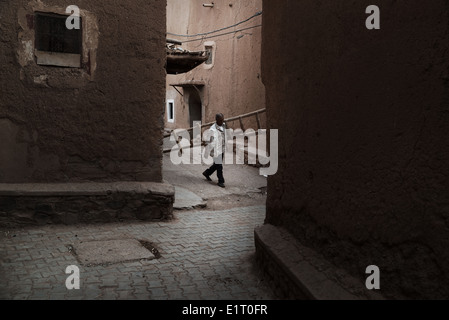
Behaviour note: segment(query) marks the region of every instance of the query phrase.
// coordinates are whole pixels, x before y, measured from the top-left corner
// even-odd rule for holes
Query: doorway
[[[189,98],[188,102],[189,106],[189,123],[191,128],[192,128],[195,121],[202,121],[202,104],[201,99],[199,93],[195,90],[190,89],[189,92]]]

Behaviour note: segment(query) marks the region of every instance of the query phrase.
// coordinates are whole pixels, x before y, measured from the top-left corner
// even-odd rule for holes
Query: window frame
[[[175,100],[173,99],[168,99],[167,102],[167,122],[170,123],[175,123]],[[172,105],[172,118],[170,118],[170,109]]]
[[[211,66],[209,65],[213,65],[214,59],[214,50],[213,46],[207,45],[205,47],[205,51],[210,53],[209,59],[205,62],[205,64]]]
[[[204,43],[204,50],[207,51],[207,48],[211,48],[211,60],[212,60],[210,64],[204,63],[203,64],[203,68],[207,70],[209,70],[213,68],[215,64],[216,60],[217,46],[215,41],[208,41]]]
[[[36,59],[36,63],[41,66],[50,66],[74,68],[82,68],[83,44],[83,19],[80,15],[80,29],[78,30],[74,29],[69,31],[79,32],[76,46],[78,47],[78,53],[72,53],[42,50],[42,34],[39,32],[38,17],[43,17],[58,18],[63,20],[71,16],[69,15],[50,12],[34,11],[35,27],[34,46]]]

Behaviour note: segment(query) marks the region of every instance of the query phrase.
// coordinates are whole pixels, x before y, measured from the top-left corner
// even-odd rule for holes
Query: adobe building
[[[194,121],[200,121],[204,124],[214,122],[216,113],[223,113],[227,119],[256,111],[265,109],[265,91],[261,77],[260,60],[261,44],[262,0],[238,1],[229,1],[219,0],[209,2],[205,1],[201,2],[194,0],[168,0],[167,9],[167,37],[183,43],[178,48],[191,53],[209,52],[209,59],[191,71],[167,76],[166,109],[165,128],[169,129],[186,128],[191,128]],[[258,130],[256,116],[242,119],[244,128]],[[262,128],[266,128],[266,118],[265,113],[260,113],[260,123]],[[235,129],[240,128],[240,121],[231,121],[228,126]]]
[[[68,16],[77,12],[66,9],[67,2],[59,0],[0,1],[0,224],[49,223],[72,223],[98,221],[114,221],[126,219],[157,220],[171,218],[174,193],[173,187],[162,182],[162,141],[164,120],[165,62],[166,2],[158,0],[140,0],[129,2],[125,5],[118,1],[76,1],[80,18],[79,28],[68,28],[66,24]]]
[[[331,1],[321,2],[309,0],[291,1],[281,4],[266,0],[263,4],[262,76],[266,88],[268,129],[279,129],[279,172],[268,179],[267,223],[256,231],[257,255],[272,277],[282,280],[284,286],[278,284],[279,290],[290,288],[291,297],[323,297],[336,298],[332,288],[323,286],[330,278],[342,282],[341,274],[348,273],[360,283],[362,294],[366,294],[367,266],[376,265],[380,271],[380,290],[373,290],[386,298],[449,299],[449,87],[449,2],[441,0],[425,3],[417,1]],[[365,25],[367,6],[375,4],[380,8],[380,30],[368,30]],[[307,250],[311,250],[333,265],[332,274],[325,274],[323,265],[306,263]],[[308,283],[304,276],[318,273],[321,268],[321,274]],[[313,292],[318,283],[322,290]]]

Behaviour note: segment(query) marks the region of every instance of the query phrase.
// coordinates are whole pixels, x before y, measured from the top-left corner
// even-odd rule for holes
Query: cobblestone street
[[[209,300],[274,299],[272,292],[266,285],[254,264],[254,242],[253,231],[256,226],[263,224],[265,213],[264,205],[220,211],[195,211],[175,212],[176,220],[165,223],[136,223],[75,226],[50,226],[1,231],[0,264],[0,299],[102,299]],[[159,259],[134,261],[100,266],[83,266],[69,248],[80,243],[102,240],[117,240],[120,239],[134,239],[150,242],[155,246],[161,255]],[[80,269],[80,290],[67,290],[65,283],[68,276],[65,271],[69,265],[77,265]]]

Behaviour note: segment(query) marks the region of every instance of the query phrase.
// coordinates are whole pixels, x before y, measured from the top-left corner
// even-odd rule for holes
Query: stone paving
[[[175,212],[175,221],[155,223],[133,222],[96,225],[31,227],[24,229],[0,230],[0,299],[95,300],[275,300],[276,298],[254,263],[254,229],[263,224],[265,217],[265,205],[218,211],[197,210],[191,211]],[[96,266],[87,266],[80,264],[75,255],[77,244],[91,241],[133,239],[150,242],[160,252],[160,258],[151,260],[141,260]],[[65,283],[70,274],[64,273],[69,265],[78,265],[80,272],[80,290],[68,290]]]

